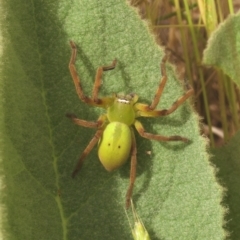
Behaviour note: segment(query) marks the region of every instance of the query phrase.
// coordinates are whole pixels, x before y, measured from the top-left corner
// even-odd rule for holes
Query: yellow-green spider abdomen
[[[132,143],[132,135],[130,127],[123,123],[117,122],[112,122],[107,125],[99,142],[99,144],[98,155],[101,162],[107,171],[112,171],[118,168],[124,164],[127,160],[130,154],[131,147]]]

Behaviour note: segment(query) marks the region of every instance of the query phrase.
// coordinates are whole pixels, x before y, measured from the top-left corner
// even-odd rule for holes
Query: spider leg
[[[107,115],[101,115],[97,121],[96,122],[92,122],[80,119],[77,118],[76,115],[68,113],[67,115],[66,113],[66,117],[70,118],[75,124],[85,127],[92,128],[99,128],[105,121],[107,117],[105,116]]]
[[[147,110],[148,109],[148,105],[139,103],[138,105],[138,102],[135,106],[138,111],[138,116],[147,117],[152,117],[165,116],[170,114],[173,112],[184,102],[191,96],[193,95],[194,91],[193,89],[189,89],[185,94],[172,104],[172,106],[168,109],[159,110],[155,110],[151,111]]]
[[[74,84],[78,95],[81,100],[86,103],[91,104],[92,104],[92,99],[84,95],[81,85],[81,82],[79,77],[77,73],[77,71],[75,65],[77,53],[77,49],[76,44],[72,41],[70,41],[70,45],[72,50],[72,53],[69,64],[69,68]]]
[[[154,134],[146,132],[145,131],[145,130],[142,124],[137,120],[135,120],[134,125],[139,134],[143,137],[148,139],[160,141],[181,141],[186,142],[190,141],[186,138],[179,136],[167,136],[169,137]]]
[[[96,144],[102,135],[102,134],[104,130],[105,129],[101,129],[97,130],[97,131],[94,136],[91,140],[87,146],[84,150],[78,161],[74,170],[72,174],[73,179],[80,170],[82,166],[83,162],[85,158],[90,152]]]
[[[131,164],[130,177],[130,181],[126,196],[126,208],[129,208],[130,204],[130,202],[132,195],[134,184],[136,176],[137,156],[136,158],[137,150],[135,136],[133,131],[131,131],[132,133],[132,140],[131,157]]]
[[[75,176],[80,170],[82,166],[83,162],[85,158],[89,153],[98,141],[102,134],[104,130],[104,128],[103,126],[107,117],[106,115],[101,115],[96,122],[90,122],[85,120],[79,119],[73,114],[66,114],[66,116],[72,120],[75,124],[85,127],[92,128],[99,128],[92,139],[87,146],[80,157],[76,166],[72,174],[72,177],[76,177]]]
[[[166,62],[168,57],[169,56],[165,55],[162,60],[161,65],[160,64],[162,78],[161,79],[157,90],[153,100],[151,104],[147,106],[147,110],[154,110],[158,104],[160,100],[160,98],[164,89],[167,79],[166,68]]]
[[[76,44],[72,41],[70,41],[70,46],[72,50],[72,53],[69,64],[69,68],[75,87],[77,93],[80,99],[84,102],[88,104],[100,107],[106,108],[107,104],[112,100],[111,98],[107,98],[99,99],[97,97],[99,89],[101,84],[101,80],[102,72],[105,71],[110,70],[115,68],[116,64],[116,60],[113,61],[111,65],[98,68],[95,79],[95,81],[92,94],[92,98],[85,96],[85,95],[82,88],[80,79],[77,72],[75,65],[77,53],[77,48]]]
[[[98,95],[99,89],[101,85],[102,79],[103,70],[104,71],[113,70],[115,68],[117,61],[118,60],[114,59],[111,65],[107,66],[102,66],[98,68],[96,73],[94,85],[92,93],[92,100],[97,103],[98,101],[99,103]]]

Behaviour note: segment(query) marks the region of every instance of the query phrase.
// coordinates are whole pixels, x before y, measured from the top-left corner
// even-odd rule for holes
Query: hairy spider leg
[[[70,71],[75,87],[77,93],[80,99],[84,102],[91,105],[105,108],[112,99],[108,97],[102,98],[98,98],[98,95],[99,89],[101,85],[101,80],[103,71],[106,71],[114,69],[116,65],[117,61],[117,59],[113,60],[112,64],[108,66],[103,66],[98,68],[96,73],[95,80],[92,92],[92,97],[85,96],[85,95],[82,88],[80,79],[77,72],[75,65],[77,53],[77,48],[76,44],[72,41],[70,41],[70,45],[72,50],[72,54],[70,59],[69,66]]]
[[[126,208],[129,208],[130,204],[130,202],[132,195],[134,185],[136,176],[137,156],[136,158],[137,153],[137,149],[135,135],[132,128],[131,127],[132,139],[131,156],[131,162],[130,179],[129,186],[127,191],[126,198]]]
[[[66,117],[70,118],[76,125],[78,125],[89,128],[97,128],[101,127],[103,123],[104,123],[107,118],[107,116],[105,114],[101,115],[97,121],[93,122],[88,121],[80,119],[77,118],[75,114],[68,113],[67,115],[66,113]]]
[[[95,78],[95,80],[92,93],[92,97],[93,101],[97,103],[99,102],[98,95],[99,90],[101,85],[102,79],[103,70],[104,71],[113,70],[115,68],[117,61],[118,60],[114,59],[111,65],[107,66],[98,67]]]
[[[141,136],[148,139],[159,141],[179,141],[188,142],[188,139],[180,136],[168,136],[168,137],[160,135],[150,133],[146,132],[143,126],[140,121],[136,120],[135,119],[134,125],[136,129],[140,135]]]
[[[107,117],[106,115],[101,115],[96,122],[89,122],[85,120],[79,119],[73,114],[66,114],[66,116],[72,120],[75,124],[85,127],[92,128],[98,128],[98,129],[94,136],[91,140],[87,146],[84,150],[78,161],[74,170],[72,174],[73,179],[74,178],[78,172],[79,172],[86,157],[90,152],[96,144],[102,135],[103,132],[105,127],[104,126],[105,121]]]
[[[189,89],[187,92],[176,101],[175,101],[169,109],[158,110],[154,110],[150,111],[148,109],[149,106],[145,104],[138,103],[137,102],[135,106],[138,110],[138,116],[145,117],[154,117],[165,116],[170,114],[173,112],[185,101],[193,94],[193,89]],[[169,137],[158,135],[153,134],[146,132],[143,126],[139,121],[135,120],[134,124],[136,129],[141,136],[145,138],[160,141],[182,141],[187,143],[188,139],[180,136],[169,136]]]
[[[105,129],[101,129],[97,130],[97,131],[94,136],[91,140],[87,146],[84,150],[78,161],[74,170],[72,173],[72,177],[74,178],[78,172],[79,172],[86,157],[90,152],[99,140],[101,137],[104,130]]]
[[[157,105],[159,104],[161,96],[168,78],[167,79],[166,68],[166,62],[168,58],[168,57],[167,53],[162,59],[162,61],[160,65],[161,73],[162,76],[160,80],[159,85],[156,92],[151,104],[150,105],[138,103],[135,105],[138,110],[140,110],[140,115],[138,116],[148,117],[152,117],[163,116],[168,115],[174,111],[186,100],[191,96],[193,95],[194,91],[193,89],[189,89],[186,93],[175,102],[172,105],[169,109],[160,110],[156,110],[157,113],[153,113]],[[148,112],[152,112],[149,114],[148,116]]]
[[[152,102],[150,106],[149,104],[147,107],[147,110],[151,110],[150,111],[155,109],[158,104],[160,100],[160,98],[164,89],[165,85],[167,81],[166,66],[166,62],[168,57],[169,56],[165,55],[162,60],[161,65],[160,63],[161,74],[162,76],[160,80],[159,85],[157,89],[156,93]]]
[[[170,114],[173,112],[191,96],[193,95],[194,91],[193,89],[189,89],[187,92],[176,101],[175,101],[169,109],[158,110],[154,110],[150,111],[148,109],[148,105],[146,104],[136,103],[135,106],[139,111],[138,114],[138,116],[145,117],[154,117],[165,116]]]

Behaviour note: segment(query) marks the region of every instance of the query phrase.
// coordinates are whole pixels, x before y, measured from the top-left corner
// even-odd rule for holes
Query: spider
[[[107,171],[112,171],[123,165],[131,154],[130,180],[126,196],[126,208],[130,207],[130,201],[132,194],[136,176],[137,154],[137,147],[133,127],[134,126],[139,134],[143,137],[148,139],[160,141],[180,141],[187,142],[189,139],[179,136],[171,136],[167,137],[146,132],[143,126],[139,120],[136,120],[140,117],[157,117],[169,115],[173,112],[185,101],[193,94],[193,89],[189,89],[185,94],[172,104],[172,105],[169,109],[159,110],[154,110],[158,104],[167,80],[166,69],[165,65],[167,60],[167,55],[164,56],[161,63],[161,73],[162,77],[153,100],[150,105],[137,102],[139,97],[135,94],[124,95],[114,94],[111,96],[99,98],[98,96],[103,72],[114,69],[117,63],[116,58],[111,65],[98,67],[93,88],[91,97],[86,96],[83,91],[80,80],[75,65],[77,53],[77,45],[72,41],[70,41],[70,45],[72,52],[69,64],[70,71],[75,87],[77,94],[81,101],[91,106],[100,107],[106,109],[106,113],[101,115],[96,122],[79,119],[73,114],[67,114],[66,116],[72,120],[76,124],[84,127],[97,129],[96,133],[82,153],[71,176],[74,178],[81,168],[84,160],[96,144],[98,143],[98,155],[101,162]]]

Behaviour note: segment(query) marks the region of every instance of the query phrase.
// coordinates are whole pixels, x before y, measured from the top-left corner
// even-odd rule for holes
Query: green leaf
[[[203,61],[204,64],[211,65],[215,66],[223,70],[225,74],[226,74],[240,87],[239,71],[240,61],[240,35],[239,31],[240,27],[240,13],[236,13],[238,14],[231,15],[221,24],[219,26],[217,30],[213,33],[208,41],[208,45],[204,52]]]
[[[6,215],[2,228],[4,238],[15,239],[57,239],[131,239],[131,230],[124,212],[125,196],[129,181],[130,162],[113,173],[106,172],[98,160],[96,147],[88,156],[81,171],[75,179],[71,179],[71,174],[78,158],[94,134],[94,130],[76,126],[65,117],[65,113],[74,113],[80,118],[95,122],[102,110],[85,105],[78,98],[68,68],[71,51],[69,45],[70,39],[78,44],[78,56],[77,67],[85,93],[91,95],[95,73],[98,66],[111,63],[114,58],[118,58],[118,64],[115,70],[104,73],[100,96],[109,95],[116,92],[138,93],[140,102],[150,103],[153,98],[161,77],[159,65],[163,56],[163,50],[157,46],[147,27],[134,10],[123,1],[117,0],[102,0],[61,1],[52,0],[18,1],[14,0],[2,2],[1,24],[3,35],[3,53],[1,67],[1,96],[2,110],[1,152],[2,156],[1,171],[4,187],[2,202]],[[222,189],[216,181],[213,167],[209,166],[205,140],[199,135],[198,118],[187,102],[171,115],[157,119],[141,119],[146,131],[167,136],[178,135],[189,138],[190,143],[170,142],[157,142],[143,139],[136,133],[138,152],[137,176],[133,197],[136,208],[152,239],[223,239],[225,235],[222,225],[224,209],[220,204],[222,196]],[[158,108],[168,108],[184,91],[175,74],[174,68],[168,64],[167,68],[168,80]]]
[[[239,150],[240,142],[240,130],[230,141],[227,145],[221,148],[217,149],[212,149],[211,151],[213,155],[212,161],[216,166],[219,170],[217,175],[223,185],[227,190],[226,194],[224,198],[223,204],[229,207],[228,213],[225,219],[226,223],[226,228],[230,234],[230,239],[236,240],[239,239],[240,233],[240,205],[239,207],[240,197],[239,189],[240,183],[240,157],[239,159],[240,153],[240,148]]]

